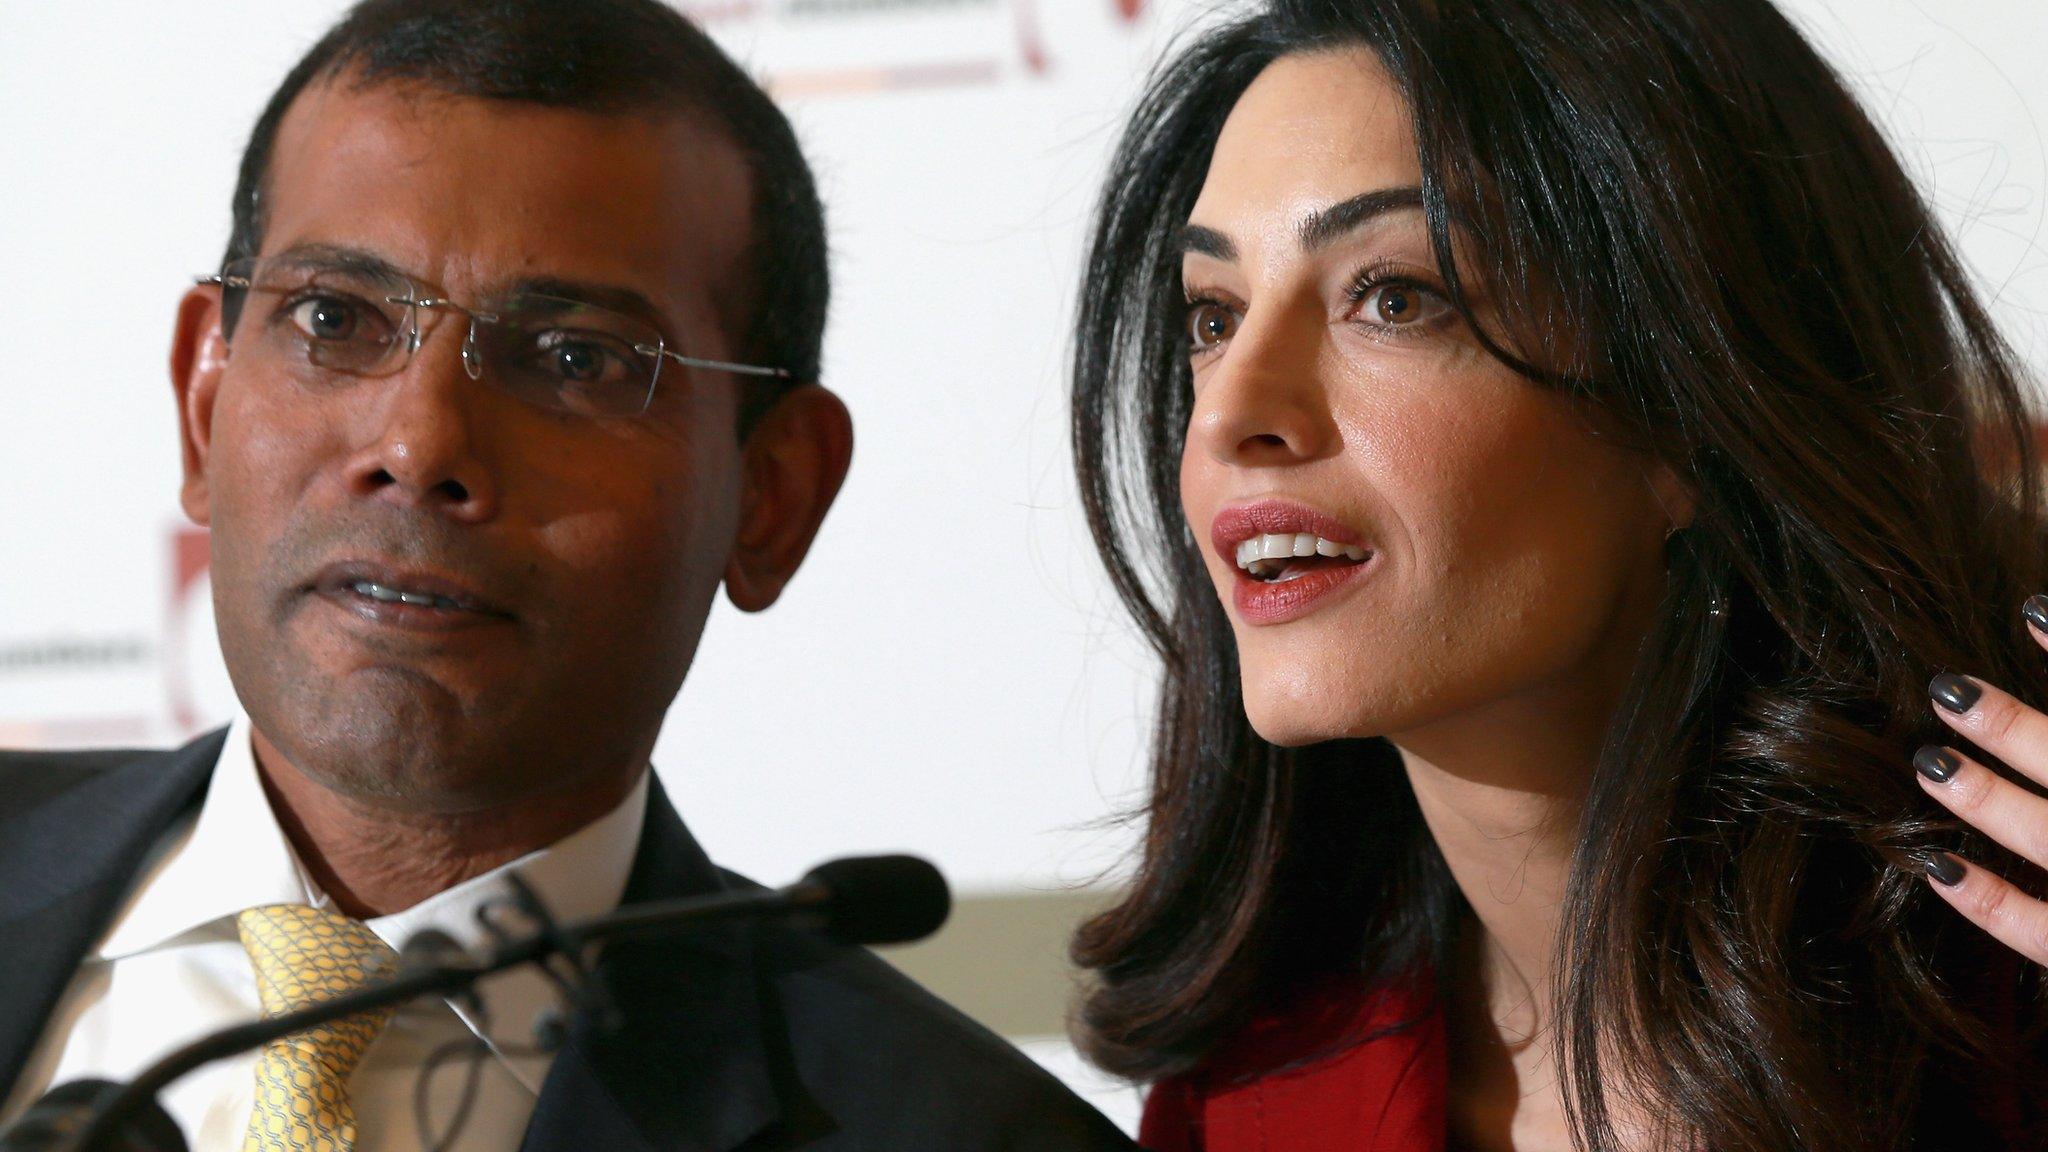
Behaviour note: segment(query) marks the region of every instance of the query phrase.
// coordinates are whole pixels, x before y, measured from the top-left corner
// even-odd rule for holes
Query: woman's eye
[[[1411,327],[1428,325],[1445,317],[1450,311],[1449,305],[1436,294],[1413,284],[1389,283],[1374,288],[1359,299],[1358,316],[1367,322],[1383,327]]]
[[[1199,352],[1215,348],[1228,340],[1234,334],[1239,318],[1228,308],[1210,301],[1196,301],[1188,309],[1188,335],[1191,350]]]

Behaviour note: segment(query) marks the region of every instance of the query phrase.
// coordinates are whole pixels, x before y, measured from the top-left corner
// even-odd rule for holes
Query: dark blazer
[[[1083,1150],[1133,1147],[1110,1123],[1012,1047],[927,993],[864,950],[839,947],[787,928],[735,924],[668,940],[613,944],[596,967],[620,1010],[624,1025],[609,1035],[579,1021],[550,1069],[522,1146],[524,1152],[855,1150]],[[201,801],[226,735],[217,731],[173,752],[0,753],[0,1087],[14,1084],[71,976],[109,924],[156,839]],[[624,899],[629,903],[715,892],[750,883],[714,867],[687,831],[656,781],[651,784],[645,826]]]

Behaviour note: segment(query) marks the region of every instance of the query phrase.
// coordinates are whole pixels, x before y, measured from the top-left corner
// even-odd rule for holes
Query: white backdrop
[[[807,567],[780,606],[757,618],[720,608],[657,752],[661,776],[714,856],[772,882],[839,852],[901,848],[931,855],[968,891],[1039,889],[1087,877],[1117,858],[1127,834],[1090,825],[1134,794],[1148,709],[1149,671],[1087,548],[1067,467],[1062,371],[1081,236],[1104,158],[1144,68],[1174,33],[1211,10],[1182,0],[713,0],[694,7],[725,43],[773,77],[818,168],[833,230],[836,284],[825,376],[853,406],[860,439],[852,478]],[[194,544],[179,545],[174,424],[163,364],[174,300],[221,252],[236,158],[258,109],[292,62],[344,6],[336,0],[0,0],[0,493],[0,745],[174,741],[229,709]],[[1930,187],[2025,356],[2048,368],[2048,256],[2041,245],[2048,174],[2048,5],[2041,0],[1799,0],[1789,5],[1863,90]]]

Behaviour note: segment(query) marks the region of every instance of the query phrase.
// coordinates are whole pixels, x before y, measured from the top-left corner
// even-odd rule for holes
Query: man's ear
[[[781,398],[752,428],[742,450],[743,476],[739,528],[725,574],[727,596],[741,611],[761,611],[774,603],[803,560],[848,471],[854,444],[849,411],[836,395],[819,385],[802,385]]]
[[[179,502],[192,522],[206,527],[210,522],[210,493],[207,476],[213,414],[220,378],[227,360],[227,346],[222,331],[221,292],[217,286],[196,286],[185,294],[178,308],[169,367],[178,413],[181,442],[182,483]]]

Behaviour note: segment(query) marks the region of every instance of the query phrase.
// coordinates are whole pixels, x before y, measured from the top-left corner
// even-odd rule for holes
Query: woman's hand
[[[2002,778],[1956,749],[1930,744],[1913,757],[1922,787],[1952,813],[2032,864],[2048,870],[2048,801]],[[2035,783],[2048,789],[2048,716],[1996,688],[1972,678],[1945,673],[1934,678],[1929,689],[1937,715],[1967,741]],[[2048,903],[2035,899],[1994,873],[1943,852],[1927,864],[1931,886],[1965,917],[2033,962],[2048,965]],[[2048,649],[2048,595],[2029,598],[2023,611],[2035,642]]]

